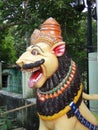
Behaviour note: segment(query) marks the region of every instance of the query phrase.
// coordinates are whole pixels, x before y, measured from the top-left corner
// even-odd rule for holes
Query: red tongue
[[[36,80],[40,73],[40,71],[37,71],[35,72],[31,75],[30,80],[34,80],[35,79]]]
[[[39,71],[34,72],[29,79],[28,84],[28,85],[31,89],[38,80],[37,79],[41,73],[41,70],[37,70]]]

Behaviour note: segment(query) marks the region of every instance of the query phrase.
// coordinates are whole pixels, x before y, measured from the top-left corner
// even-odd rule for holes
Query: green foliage
[[[11,130],[12,126],[11,122],[8,118],[6,114],[1,117],[0,118],[0,124],[2,124],[2,130]],[[4,112],[2,111],[4,110],[0,109],[0,113]]]
[[[74,1],[72,0],[47,0],[49,1],[43,0],[22,0],[24,1],[18,0],[19,1],[11,0],[2,0],[4,1],[0,1],[0,29],[2,30],[0,33],[0,60],[4,60],[8,63],[15,63],[15,59],[17,58],[24,52],[26,48],[29,44],[29,40],[32,33],[35,28],[39,28],[39,25],[43,23],[47,18],[52,17],[54,18],[60,23],[62,31],[63,38],[66,43],[67,49],[67,50],[74,60],[78,63],[80,67],[82,72],[86,71],[87,67],[87,17],[87,13],[80,13],[70,6],[70,3]],[[94,48],[96,48],[96,22],[93,22],[93,38]]]
[[[11,33],[11,28],[9,29],[5,32],[3,33],[2,38],[0,41],[1,41],[0,48],[0,60],[5,61],[7,63],[11,63],[15,62],[16,58],[16,54],[14,46],[14,38]]]
[[[9,121],[6,117],[5,120],[5,121],[2,127],[3,130],[10,130],[12,125],[11,124],[10,119]]]

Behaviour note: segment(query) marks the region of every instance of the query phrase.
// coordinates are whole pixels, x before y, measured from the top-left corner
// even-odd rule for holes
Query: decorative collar
[[[49,120],[47,121],[52,120],[59,118],[65,114],[67,114],[71,109],[70,103],[69,105],[65,106],[64,109],[63,109],[57,113],[53,114],[52,116],[48,116],[42,115],[38,112],[39,117],[44,120]],[[82,85],[81,83],[80,88],[78,91],[77,95],[74,97],[73,102],[76,104],[81,97],[82,91]]]
[[[40,101],[44,102],[46,100],[50,98],[54,98],[57,97],[63,93],[70,85],[74,77],[76,70],[76,66],[75,62],[71,60],[71,66],[70,64],[69,70],[66,76],[62,81],[61,83],[51,90],[44,92],[39,89],[37,89],[37,95]]]

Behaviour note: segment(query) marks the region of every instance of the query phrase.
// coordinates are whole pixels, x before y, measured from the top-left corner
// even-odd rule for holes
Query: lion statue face
[[[51,18],[50,18],[44,22],[41,26],[41,30],[35,29],[32,35],[31,36],[31,45],[27,48],[26,52],[24,52],[16,62],[20,67],[22,71],[26,71],[30,72],[30,77],[28,81],[28,86],[32,88],[33,87],[40,88],[46,81],[48,79],[53,75],[58,68],[58,57],[63,55],[65,51],[65,43],[62,39],[60,26],[55,19]]]
[[[30,77],[28,81],[28,85],[30,88],[34,87],[39,88],[44,84],[46,80],[52,76],[54,74],[58,67],[58,61],[57,56],[59,56],[63,54],[65,49],[65,45],[61,43],[58,44],[51,48],[49,45],[43,42],[40,42],[35,45],[32,45],[27,48],[26,52],[24,52],[16,62],[21,68],[22,71],[26,71],[30,72]]]

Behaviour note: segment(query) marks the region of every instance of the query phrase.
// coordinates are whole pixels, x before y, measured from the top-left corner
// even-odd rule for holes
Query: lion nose
[[[17,65],[21,67],[25,64],[24,63],[22,60],[18,59],[16,62]]]
[[[22,69],[22,66],[28,62],[30,63],[29,60],[30,58],[29,57],[30,53],[28,52],[24,52],[19,58],[16,62],[16,64],[20,66]]]

